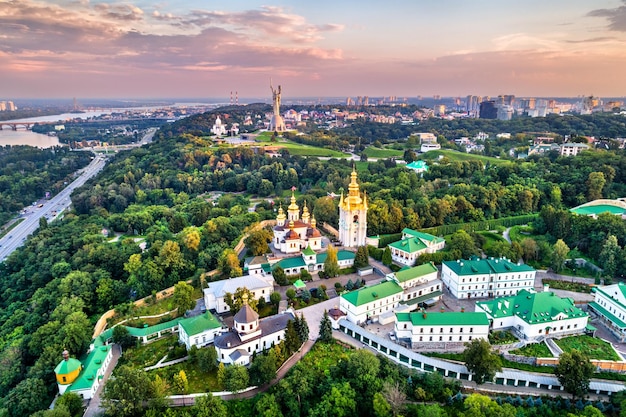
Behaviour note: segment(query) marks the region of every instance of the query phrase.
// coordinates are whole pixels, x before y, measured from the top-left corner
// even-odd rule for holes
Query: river
[[[23,122],[54,122],[58,121],[60,125],[65,121],[78,118],[82,119],[86,119],[106,114],[124,112],[130,110],[144,110],[149,111],[166,108],[179,107],[202,107],[206,106],[212,108],[217,106],[217,104],[209,103],[175,103],[169,106],[147,107],[113,108],[104,110],[88,111],[81,113],[67,113],[56,115],[44,116],[11,120],[4,121],[4,123]],[[42,148],[47,148],[59,145],[58,137],[35,133],[31,131],[20,128],[16,131],[11,130],[9,126],[4,126],[3,130],[0,130],[0,146],[11,145],[27,145]]]

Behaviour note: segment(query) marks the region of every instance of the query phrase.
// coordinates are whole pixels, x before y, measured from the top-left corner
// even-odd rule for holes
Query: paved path
[[[166,358],[167,360],[167,355],[160,360],[155,365],[144,368],[144,371],[148,371],[165,367],[181,363],[188,360],[190,356],[185,356],[185,357],[165,362]]]
[[[101,406],[101,399],[100,397],[105,385],[107,380],[110,376],[113,370],[116,366],[120,356],[121,356],[121,349],[118,344],[114,344],[112,348],[112,359],[105,373],[95,394],[89,402],[87,409],[82,417],[96,417],[101,415],[104,413],[104,409]]]
[[[503,233],[503,237],[510,245],[512,242],[510,238],[510,229],[512,228],[508,227]]]

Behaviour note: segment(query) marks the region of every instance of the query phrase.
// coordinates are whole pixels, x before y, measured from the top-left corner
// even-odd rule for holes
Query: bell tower
[[[351,176],[351,181],[348,188],[348,195],[344,198],[343,191],[339,204],[339,239],[344,247],[355,247],[366,245],[367,229],[367,199],[365,191],[362,198],[360,193],[359,186],[357,182],[357,173],[354,167]]]

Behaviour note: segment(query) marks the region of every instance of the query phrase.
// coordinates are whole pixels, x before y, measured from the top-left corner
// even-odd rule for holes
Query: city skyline
[[[450,96],[514,94],[518,96],[625,96],[626,86],[620,74],[626,63],[626,0],[528,2],[518,3],[491,1],[467,2],[454,0],[444,1],[335,2],[295,3],[276,1],[267,6],[255,1],[223,2],[190,0],[183,4],[137,0],[126,2],[76,0],[43,1],[23,0],[0,3],[0,44],[2,95],[15,98],[84,97],[225,97],[237,90],[239,97],[270,96],[269,78],[282,85],[285,97],[316,96],[396,95],[401,96],[434,95]]]

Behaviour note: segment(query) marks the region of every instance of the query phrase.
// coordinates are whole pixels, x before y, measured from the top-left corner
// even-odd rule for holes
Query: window
[[[449,341],[452,341],[452,336],[449,336]]]
[[[424,333],[424,329],[422,328],[420,328],[420,333]]]
[[[406,329],[407,329],[407,324],[405,323],[403,328]]]
[[[473,328],[470,328],[470,333],[473,333]]]
[[[64,375],[62,378],[63,382],[66,382],[66,378]]]
[[[429,339],[429,341],[433,342],[432,341],[432,336],[430,336]]]
[[[420,335],[419,341],[421,342],[423,339],[422,335],[421,337]]]
[[[452,333],[453,333],[453,328],[451,327],[449,332]]]
[[[443,328],[440,328],[440,333],[443,333]]]
[[[433,333],[434,331],[434,329],[432,328],[430,328],[430,333]]]
[[[443,337],[441,336],[439,336],[439,341],[442,341],[443,339]]]

